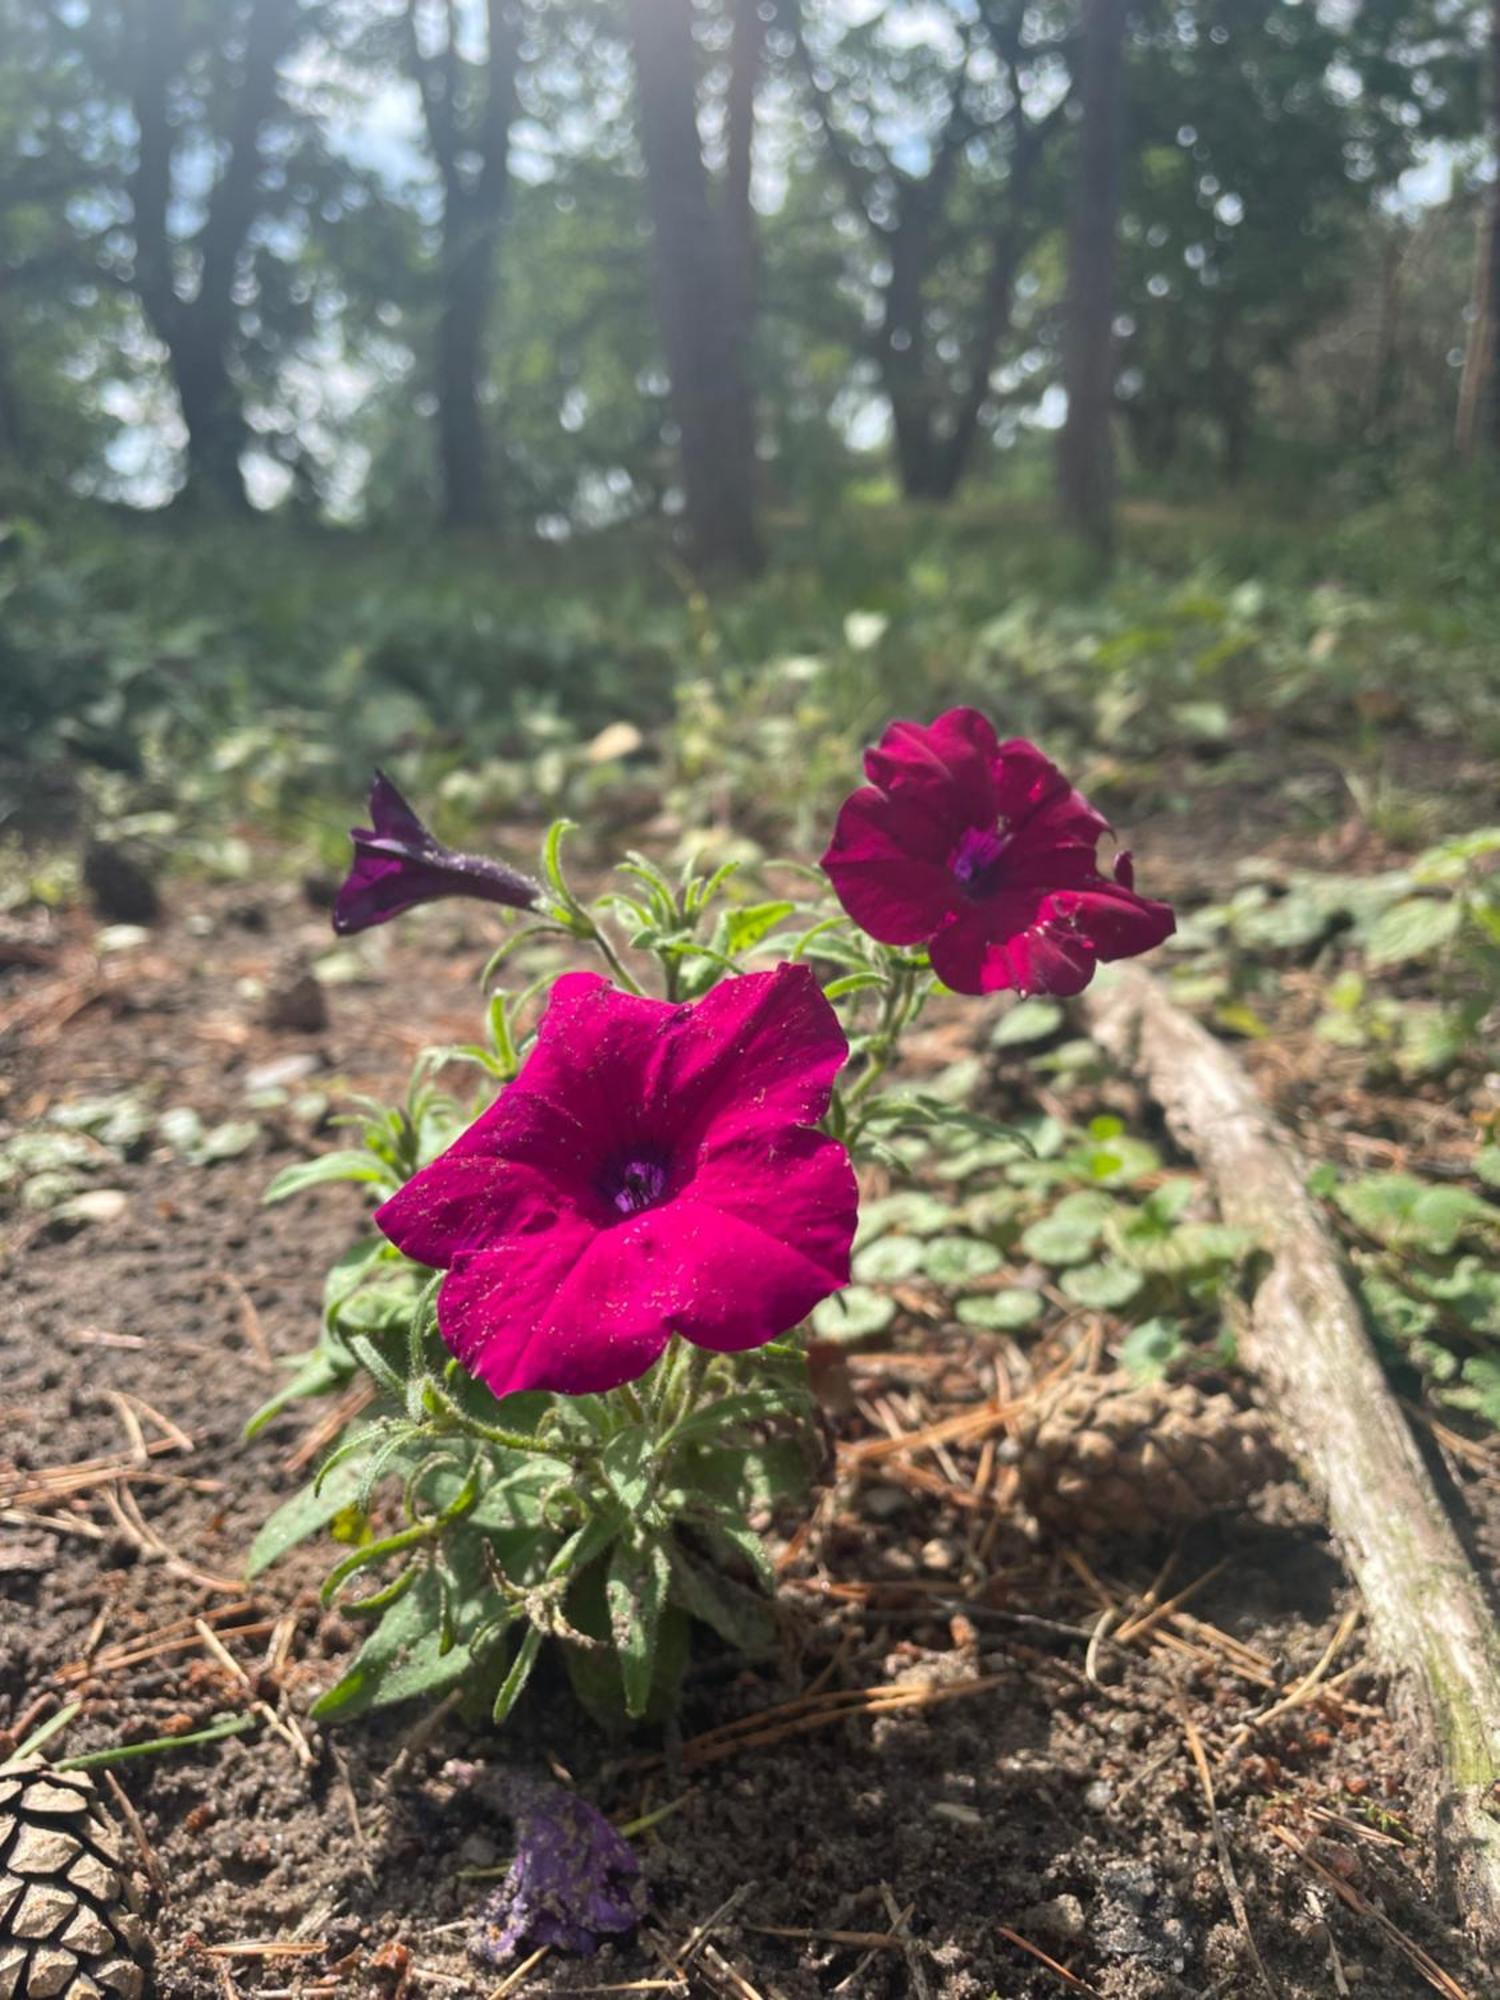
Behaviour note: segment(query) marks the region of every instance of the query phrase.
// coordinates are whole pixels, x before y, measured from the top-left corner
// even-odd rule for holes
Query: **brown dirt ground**
[[[1176,1551],[1167,1594],[1206,1577],[1191,1604],[1145,1642],[1084,1653],[1106,1587],[1122,1604],[1146,1591],[1171,1549],[1087,1550],[1085,1570],[1025,1537],[994,1454],[972,1446],[848,1468],[788,1560],[786,1651],[772,1669],[706,1656],[694,1670],[679,1734],[610,1744],[542,1677],[502,1738],[451,1710],[425,1740],[410,1712],[328,1733],[306,1723],[310,1767],[269,1730],[117,1766],[161,1875],[152,1915],[166,2000],[314,1994],[489,1995],[502,1983],[466,1960],[464,1930],[483,1885],[460,1872],[504,1865],[508,1828],[441,1776],[446,1759],[476,1756],[564,1774],[622,1820],[673,1807],[640,1841],[653,1911],[638,1937],[581,1964],[549,1956],[507,1992],[651,1990],[725,1904],[681,1991],[742,1996],[1051,2000],[1071,1990],[1114,2000],[1276,1994],[1402,2000],[1431,1988],[1368,1913],[1371,1906],[1426,1949],[1475,1997],[1494,1992],[1447,1911],[1424,1826],[1424,1781],[1355,1636],[1337,1660],[1337,1686],[1227,1752],[1236,1730],[1321,1657],[1354,1595],[1305,1495],[1292,1483],[1270,1488],[1250,1515],[1196,1528]],[[0,1750],[71,1698],[84,1705],[53,1755],[185,1731],[252,1698],[207,1651],[189,1621],[213,1619],[259,1695],[297,1715],[336,1675],[357,1635],[318,1607],[319,1552],[307,1551],[245,1589],[236,1582],[253,1530],[298,1478],[289,1463],[322,1409],[299,1409],[247,1446],[241,1424],[275,1379],[265,1360],[311,1343],[322,1271],[350,1236],[359,1201],[342,1188],[263,1212],[259,1189],[308,1142],[271,1112],[251,1154],[199,1169],[158,1153],[106,1176],[129,1197],[119,1218],[68,1236],[37,1219],[11,1219],[0,1347]],[[383,983],[335,989],[326,1032],[269,1030],[247,978],[284,985],[291,961],[324,945],[320,922],[290,888],[265,890],[236,910],[183,892],[148,946],[97,966],[81,912],[28,934],[0,977],[0,1120],[20,1125],[59,1101],[142,1085],[213,1120],[242,1113],[246,1072],[290,1052],[316,1056],[319,1088],[393,1088],[420,1044],[468,1034],[484,931],[446,913],[423,936],[382,934]],[[841,1436],[857,1446],[882,1401],[908,1421],[980,1400],[1017,1359],[1000,1337],[915,1324],[889,1355],[859,1358]],[[699,1759],[693,1738],[808,1689],[900,1684],[976,1691]],[[70,1499],[26,1500],[30,1474],[131,1448],[131,1396],[191,1438]],[[1214,1762],[1222,1843],[1244,1907],[1237,1918],[1187,1741],[1189,1719]],[[211,1947],[292,1940],[302,1954],[211,1956]]]

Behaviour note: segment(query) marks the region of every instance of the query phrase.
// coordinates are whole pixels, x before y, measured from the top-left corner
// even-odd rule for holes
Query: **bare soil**
[[[643,1980],[710,1995],[1029,2000],[1353,1995],[1398,2000],[1432,1990],[1375,1911],[1478,1999],[1497,1990],[1455,1924],[1427,1842],[1426,1781],[1352,1635],[1318,1693],[1230,1748],[1240,1730],[1318,1663],[1355,1599],[1313,1509],[1296,1484],[1273,1486],[1247,1515],[1198,1526],[1177,1546],[1067,1550],[1036,1545],[1015,1509],[998,1435],[929,1453],[860,1457],[888,1411],[903,1427],[984,1402],[1019,1364],[1003,1337],[913,1321],[885,1356],[858,1356],[842,1395],[842,1474],[787,1552],[783,1656],[755,1669],[709,1650],[695,1664],[679,1729],[611,1743],[543,1676],[501,1737],[457,1708],[323,1730],[303,1720],[310,1764],[270,1728],[116,1765],[159,1878],[152,1904],[160,1993],[173,2000],[304,1994],[434,1995],[645,1990]],[[324,1408],[304,1405],[246,1445],[244,1418],[278,1380],[271,1358],[311,1344],[323,1271],[355,1228],[359,1197],[342,1188],[262,1211],[260,1188],[311,1141],[274,1108],[247,1154],[199,1167],[155,1149],[98,1177],[127,1197],[118,1216],[69,1231],[45,1217],[10,1214],[0,1344],[0,1751],[72,1699],[83,1703],[54,1756],[186,1733],[258,1699],[296,1718],[338,1673],[358,1634],[318,1606],[319,1550],[306,1551],[245,1589],[238,1580],[255,1527],[298,1482],[298,1452]],[[421,934],[382,934],[382,983],[334,988],[324,1031],[266,1027],[265,1003],[326,940],[319,920],[290,885],[243,901],[180,892],[147,946],[97,962],[83,912],[16,934],[0,979],[0,1119],[23,1126],[59,1103],[131,1087],[215,1121],[244,1115],[246,1077],[282,1056],[308,1054],[318,1090],[395,1090],[420,1045],[469,1035],[484,929],[445,914]],[[652,1908],[638,1936],[583,1962],[547,1955],[511,1987],[467,1959],[466,1932],[490,1871],[507,1862],[509,1827],[443,1773],[455,1756],[553,1772],[626,1822],[669,1808],[639,1839]],[[777,1719],[714,1761],[694,1739],[814,1688],[925,1689],[909,1708],[791,1732]],[[1109,1596],[1125,1619],[1172,1557],[1163,1597],[1199,1584],[1189,1603],[1132,1643],[1087,1645]],[[38,1494],[38,1473],[124,1453],[73,1494]],[[1196,1732],[1216,1773],[1218,1841],[1190,1748]],[[192,1621],[209,1620],[249,1681],[218,1661]]]

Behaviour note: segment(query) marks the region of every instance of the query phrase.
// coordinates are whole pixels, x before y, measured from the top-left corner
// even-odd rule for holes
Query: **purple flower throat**
[[[965,829],[954,850],[949,863],[951,873],[967,897],[978,901],[993,893],[999,885],[1004,855],[1009,842],[1008,837],[997,829],[973,826]]]
[[[606,1165],[599,1183],[600,1191],[621,1216],[632,1216],[658,1203],[666,1193],[669,1174],[669,1161],[654,1150],[642,1149],[622,1158],[616,1158]]]

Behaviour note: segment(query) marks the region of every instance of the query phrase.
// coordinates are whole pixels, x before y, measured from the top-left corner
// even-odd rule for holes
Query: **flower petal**
[[[465,1368],[501,1397],[530,1388],[570,1394],[601,1392],[642,1375],[662,1353],[672,1328],[653,1272],[653,1246],[640,1229],[649,1214],[611,1230],[597,1228],[568,1211],[558,1211],[552,1226],[534,1234],[510,1233],[488,1250],[460,1255],[438,1292],[438,1320],[443,1339]]]
[[[1064,890],[1050,899],[1058,914],[1080,931],[1098,958],[1107,962],[1140,954],[1158,945],[1175,932],[1175,916],[1169,904],[1140,897],[1126,887],[1099,877],[1093,885],[1081,891]]]
[[[1084,938],[1049,914],[1049,898],[1033,904],[1028,914],[1017,916],[1018,898],[993,899],[936,936],[929,947],[933,970],[952,991],[975,995],[1006,990],[1063,997],[1082,991],[1092,976],[1096,959]],[[1003,916],[995,907],[1002,901],[1011,907]]]
[[[723,1119],[729,1127],[745,1124],[811,1125],[828,1111],[834,1079],[848,1057],[848,1044],[837,1016],[806,964],[781,963],[774,970],[723,980],[691,1008],[679,1010],[667,1036],[670,1052],[662,1080],[674,1099],[674,1118],[683,1134],[711,1119]]]
[[[435,1269],[447,1269],[463,1254],[485,1248],[505,1232],[532,1233],[551,1227],[565,1201],[558,1186],[534,1169],[488,1153],[460,1153],[454,1147],[421,1171],[376,1210],[375,1224],[407,1257]]]
[[[993,772],[1000,747],[993,726],[978,710],[958,707],[941,715],[928,726],[903,721],[889,725],[879,745],[866,753],[865,770],[872,783],[894,797],[942,797],[947,803],[943,809],[956,815],[959,825],[993,825],[999,808]]]
[[[436,840],[385,775],[377,771],[370,795],[371,828],[352,829],[355,859],[337,895],[333,913],[333,929],[342,936],[385,922],[418,904],[450,896],[467,896],[518,908],[533,908],[541,892],[539,883],[500,862],[451,850]]]
[[[840,809],[831,842],[820,862],[846,911],[868,935],[888,944],[909,946],[927,940],[946,911],[957,909],[961,895],[948,863],[965,826],[961,817],[938,810],[942,800],[895,799],[869,786],[853,793]]]
[[[372,829],[365,837],[392,840],[416,847],[437,845],[432,835],[395,785],[384,772],[377,769],[374,774],[369,801]],[[361,837],[357,829],[354,838]]]

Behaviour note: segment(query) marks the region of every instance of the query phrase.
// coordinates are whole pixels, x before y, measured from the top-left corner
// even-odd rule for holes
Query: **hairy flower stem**
[[[551,1457],[557,1456],[556,1448],[534,1436],[487,1424],[469,1414],[429,1376],[423,1386],[423,1405],[428,1414],[446,1427],[505,1449]]]
[[[851,1146],[862,1130],[866,1120],[852,1115],[875,1089],[899,1053],[901,1038],[916,1022],[937,984],[931,976],[898,961],[890,966],[881,994],[881,1013],[866,1048],[864,1065],[850,1089],[840,1093],[842,1116],[842,1135]]]

